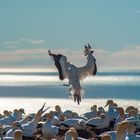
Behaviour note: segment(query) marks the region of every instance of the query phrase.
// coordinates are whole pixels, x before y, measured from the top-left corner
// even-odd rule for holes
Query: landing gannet
[[[85,45],[85,48],[84,53],[86,57],[87,55],[87,61],[86,65],[82,66],[83,67],[78,67],[67,61],[67,57],[63,55],[59,54],[53,54],[49,49],[48,53],[53,59],[55,63],[56,68],[58,69],[59,75],[59,79],[62,80],[67,79],[69,80],[69,84],[70,86],[68,95],[73,98],[73,100],[79,104],[80,104],[81,100],[82,100],[82,96],[85,92],[85,91],[81,86],[81,85],[80,81],[86,78],[87,76],[96,75],[97,71],[96,60],[93,54],[94,52],[91,48],[91,47],[88,43],[88,46]]]

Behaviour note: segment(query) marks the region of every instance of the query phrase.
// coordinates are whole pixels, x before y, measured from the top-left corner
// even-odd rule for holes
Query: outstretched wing
[[[63,79],[69,78],[68,77],[69,66],[69,62],[67,62],[67,60],[66,56],[61,56],[60,60],[59,61],[62,71]]]
[[[71,63],[67,62],[67,57],[61,54],[55,54],[51,53],[50,49],[48,52],[48,54],[53,58],[54,62],[54,63],[59,73],[59,79],[62,80],[63,80],[69,77],[68,74],[69,76],[69,64]]]
[[[90,67],[86,65],[82,67],[79,67],[77,68],[79,79],[82,80],[89,76],[96,75],[97,71],[97,66],[95,62],[90,66]]]

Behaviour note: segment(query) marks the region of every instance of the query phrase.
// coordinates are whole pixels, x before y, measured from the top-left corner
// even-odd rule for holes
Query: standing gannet
[[[16,119],[9,111],[5,110],[4,109],[3,113],[5,117],[1,119],[0,120],[0,124],[3,125],[12,125],[13,122],[17,120]]]
[[[97,117],[99,116],[97,110],[97,105],[93,105],[91,108],[91,111],[89,112],[83,113],[85,114],[79,115],[81,116],[88,119],[92,118]]]
[[[44,110],[45,104],[38,110],[38,111],[35,116],[32,120],[33,121],[30,121],[24,124],[22,124],[23,131],[23,135],[27,137],[32,137],[34,133],[37,128],[37,125],[40,120],[43,113],[50,108],[51,107],[49,107]]]
[[[67,119],[61,122],[60,125],[61,126],[63,126],[67,128],[73,127],[77,129],[79,129],[83,128],[83,130],[85,126],[86,128],[86,123],[83,119],[75,118],[69,118],[71,119]]]
[[[121,107],[117,107],[119,108],[116,108],[118,112],[119,113],[117,118],[116,118],[114,126],[114,130],[116,130],[117,126],[117,124],[125,119],[125,113],[123,108]]]
[[[73,112],[71,110],[67,110],[63,112],[63,114],[65,118],[66,119],[73,118]]]
[[[108,105],[108,109],[107,113],[110,119],[112,120],[116,119],[118,115],[118,111],[116,110],[116,106],[114,106],[114,104],[113,100],[108,100],[105,106],[106,108]]]
[[[55,108],[54,115],[58,117],[59,118],[62,113],[61,107],[58,105],[56,105]]]
[[[76,67],[76,66],[72,64],[67,61],[67,57],[63,55],[59,54],[52,54],[50,50],[49,49],[48,53],[53,59],[58,70],[59,74],[59,78],[60,80],[64,80],[64,79],[68,78],[69,82],[69,85],[73,86],[69,89],[69,94],[74,100],[76,102],[79,104],[80,104],[83,93],[84,95],[85,90],[81,87],[80,80],[82,80],[86,78],[88,76],[92,75],[96,75],[97,69],[96,64],[96,60],[94,56],[93,57],[93,52],[94,52],[91,48],[89,44],[88,45],[87,47],[85,44],[85,48],[84,52],[86,57],[87,55],[87,62],[85,66],[81,67]]]
[[[46,113],[46,117],[47,121],[43,123],[42,130],[43,138],[47,140],[51,139],[55,139],[57,137],[59,130],[59,128],[58,127],[54,125],[54,120],[56,118],[53,118],[52,114],[48,113]],[[59,120],[58,119],[55,123],[58,123]]]
[[[135,133],[136,127],[139,122],[139,120],[137,120],[133,117],[129,118],[128,117],[126,121],[126,119],[120,123],[120,124],[117,129],[117,139],[115,140],[140,140],[140,136],[136,135]]]
[[[101,117],[98,117],[92,118],[87,121],[86,120],[86,125],[89,126],[93,127],[95,129],[101,129],[108,128],[110,123],[110,119],[109,118],[106,114],[103,113],[99,116]]]
[[[23,108],[21,108],[18,110],[17,110],[16,114],[17,112],[16,117],[16,121],[19,121],[23,119],[23,114],[25,114],[25,112]]]
[[[6,133],[6,137],[14,137],[14,135],[15,131],[20,129],[23,130],[22,126],[21,125],[18,121],[15,121],[12,126],[12,128],[8,131]]]

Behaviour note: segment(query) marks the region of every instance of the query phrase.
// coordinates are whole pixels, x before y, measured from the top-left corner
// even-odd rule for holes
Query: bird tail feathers
[[[78,104],[79,105],[81,101],[81,100],[85,93],[85,89],[81,88],[70,88],[69,91],[68,95],[75,101],[73,102],[77,102]]]

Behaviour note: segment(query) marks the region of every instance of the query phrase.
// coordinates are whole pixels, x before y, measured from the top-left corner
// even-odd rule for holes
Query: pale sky
[[[85,44],[90,43],[93,47],[95,51],[95,55],[99,69],[109,68],[110,69],[140,69],[140,0],[68,0],[1,0],[0,3],[0,67],[2,68],[11,67],[16,68],[20,67],[25,68],[54,68],[52,60],[49,57],[47,53],[48,49],[52,49],[50,50],[61,53],[67,56],[69,61],[79,66],[85,64],[86,60],[85,56],[83,54],[83,49]]]

